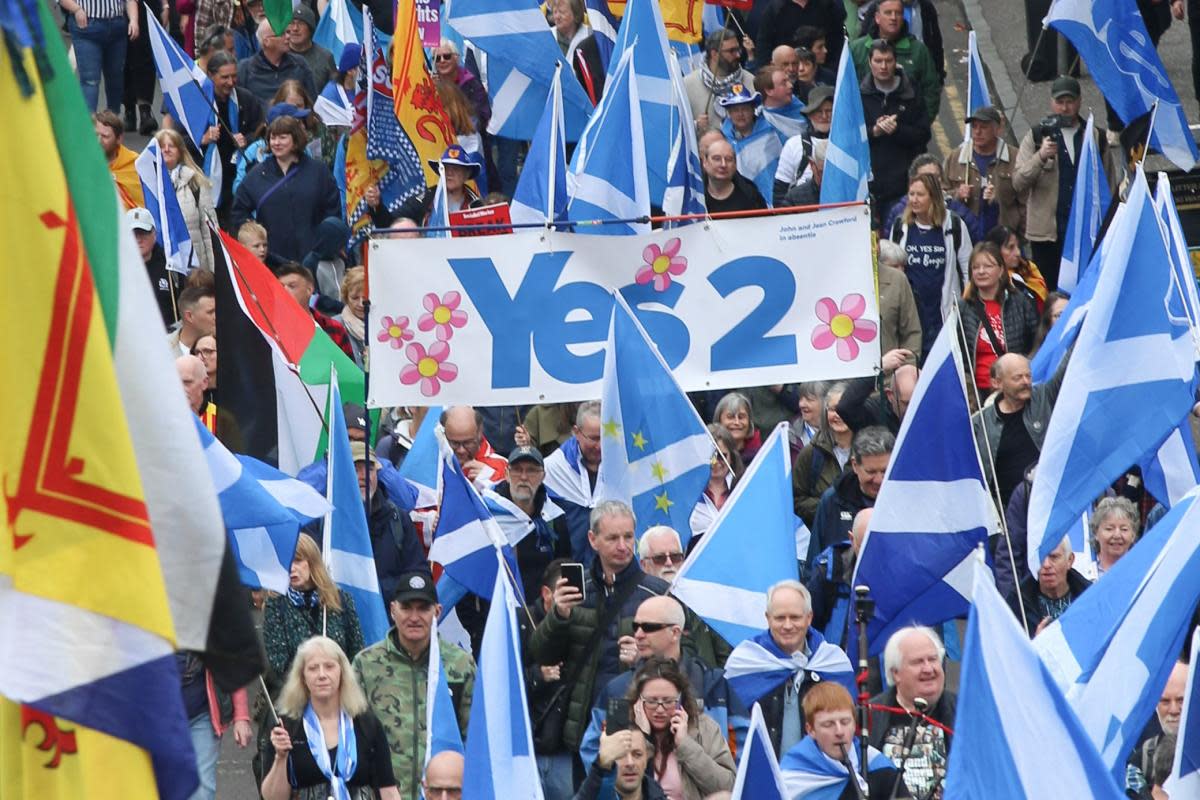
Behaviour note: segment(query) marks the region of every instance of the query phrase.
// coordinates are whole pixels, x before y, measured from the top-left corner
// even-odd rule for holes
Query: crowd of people
[[[1067,362],[1048,381],[1034,386],[1029,361],[1069,301],[1058,289],[1059,265],[1085,131],[1078,80],[1055,78],[1046,101],[1054,122],[1012,139],[1003,110],[989,105],[971,112],[967,140],[942,158],[927,153],[947,74],[943,31],[931,0],[761,0],[704,38],[702,56],[683,82],[697,134],[709,213],[817,205],[826,164],[840,52],[846,47],[856,69],[870,149],[883,370],[877,378],[700,392],[690,396],[716,444],[709,481],[684,532],[658,526],[635,538],[636,520],[628,505],[595,499],[601,454],[600,402],[496,408],[448,407],[439,420],[444,438],[474,485],[518,507],[530,523],[516,550],[527,608],[519,617],[533,742],[546,799],[696,800],[729,796],[754,703],[760,704],[774,751],[789,774],[842,783],[849,798],[859,760],[850,577],[925,357],[947,318],[957,319],[981,461],[1007,525],[989,541],[998,588],[1034,637],[1120,559],[1162,510],[1133,471],[1095,503],[1089,558],[1064,541],[1031,573],[1023,550],[1030,486]],[[350,239],[335,155],[349,128],[317,103],[324,88],[354,92],[357,64],[340,64],[312,38],[327,0],[299,2],[283,36],[266,20],[262,0],[191,0],[143,5],[127,0],[59,0],[94,125],[149,275],[188,401],[205,425],[216,431],[218,342],[210,222],[236,235],[348,357],[365,367],[364,270]],[[439,509],[419,506],[417,490],[397,473],[426,410],[386,409],[376,433],[363,407],[347,406],[345,414],[371,535],[378,580],[393,626],[382,642],[364,641],[353,598],[336,586],[322,562],[319,525],[299,537],[287,594],[259,598],[270,697],[220,693],[193,654],[179,653],[181,684],[199,760],[202,797],[214,797],[218,741],[229,728],[242,748],[256,744],[255,774],[262,797],[460,798],[464,761],[453,751],[426,758],[426,707],[432,624],[444,614],[428,555]],[[797,577],[770,588],[762,633],[733,648],[669,591],[683,561],[709,531],[768,432],[789,423],[794,509],[809,534],[797,542]],[[914,625],[895,632],[870,677],[869,762],[862,771],[872,796],[940,798],[953,734],[956,697],[945,670],[947,630]],[[430,50],[431,75],[458,137],[440,161],[449,210],[508,201],[528,144],[490,135],[490,87],[453,40]],[[164,110],[155,114],[146,12],[157,15],[212,82],[217,119],[197,142]],[[133,130],[156,140],[194,247],[184,270],[170,264],[124,137]],[[1130,797],[1159,798],[1179,722],[1184,670],[1178,664],[1127,770]],[[440,638],[440,654],[462,736],[466,735],[487,602],[470,595],[455,606],[466,639]],[[604,69],[582,0],[547,0],[546,22],[593,103],[604,92]],[[365,192],[373,228],[393,237],[418,237],[432,210],[433,190],[392,209],[372,186]],[[1116,139],[1097,125],[1095,143],[1115,192],[1126,172]],[[755,657],[789,663],[791,674],[747,692],[743,679]],[[392,4],[367,1],[381,30],[391,33]],[[324,491],[325,465],[318,462],[299,476]],[[224,169],[205,172],[211,144]],[[586,570],[581,587],[567,575],[578,564]],[[102,76],[108,109],[99,111]]]

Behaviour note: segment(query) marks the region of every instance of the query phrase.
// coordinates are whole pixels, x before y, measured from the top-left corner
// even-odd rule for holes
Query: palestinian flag
[[[223,232],[215,232],[217,333],[221,356],[218,362],[219,409],[216,435],[230,449],[270,463],[291,475],[323,456],[326,438],[322,410],[327,400],[331,365],[336,368],[344,402],[364,403],[364,373],[329,337],[306,309],[301,308],[266,266],[232,237]]]
[[[0,127],[0,236],[8,256],[0,266],[0,282],[14,302],[0,318],[0,358],[8,383],[0,398],[6,434],[0,438],[0,472],[6,479],[0,498],[0,672],[0,795],[5,798],[126,797],[187,798],[198,783],[174,652],[182,648],[199,652],[221,684],[232,689],[253,679],[262,668],[260,649],[228,550],[212,480],[170,355],[142,260],[138,255],[56,26],[45,4],[34,0],[0,0],[0,19],[22,21],[0,50],[0,101],[16,119]]]

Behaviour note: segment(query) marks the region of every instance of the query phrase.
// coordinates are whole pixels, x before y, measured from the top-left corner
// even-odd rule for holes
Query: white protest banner
[[[873,375],[879,363],[878,320],[868,212],[862,205],[806,213],[713,221],[639,236],[606,237],[533,231],[491,237],[372,241],[370,256],[370,406],[450,404],[507,405],[577,401],[599,397],[614,287],[623,294],[685,390],[745,387]]]

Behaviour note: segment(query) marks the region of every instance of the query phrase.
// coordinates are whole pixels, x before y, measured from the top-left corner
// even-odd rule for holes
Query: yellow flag
[[[702,40],[702,19],[704,0],[659,0],[660,7],[667,35],[670,40],[694,45]],[[608,5],[612,14],[619,19],[623,17],[625,10],[625,0],[609,0]]]
[[[438,183],[438,171],[428,163],[440,160],[446,148],[457,142],[457,137],[426,67],[414,0],[400,0],[397,7],[392,56],[393,101],[397,120],[416,148],[425,174],[426,185],[432,187]]]

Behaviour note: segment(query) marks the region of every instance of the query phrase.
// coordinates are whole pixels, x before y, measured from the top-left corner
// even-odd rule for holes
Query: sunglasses
[[[657,566],[664,566],[669,562],[676,565],[683,563],[685,556],[682,552],[670,553],[662,554],[646,557]]]
[[[655,633],[674,626],[670,623],[654,622],[645,622],[633,621],[632,628],[634,632],[642,631],[648,634]]]
[[[433,57],[435,61],[448,61],[453,60],[455,54],[437,54]]]

